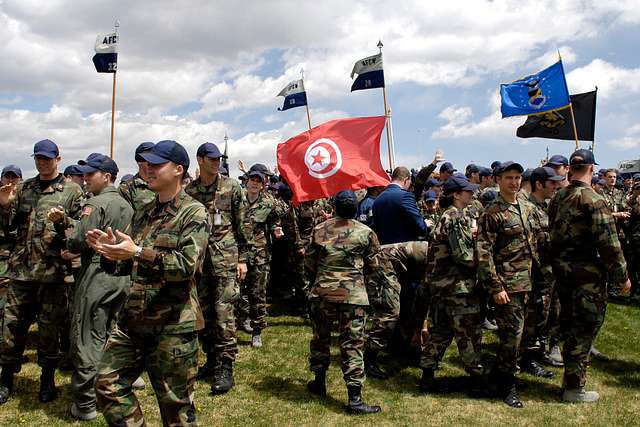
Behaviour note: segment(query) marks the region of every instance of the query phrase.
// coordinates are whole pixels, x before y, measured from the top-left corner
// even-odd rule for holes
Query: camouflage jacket
[[[219,174],[212,186],[207,187],[202,184],[199,178],[190,183],[185,190],[189,195],[203,204],[207,209],[211,217],[212,230],[209,240],[204,266],[204,273],[208,275],[235,275],[237,264],[247,262],[251,241],[250,228],[245,221],[246,209],[246,201],[243,195],[239,182]],[[220,218],[217,222],[216,217]]]
[[[369,305],[367,291],[365,285],[365,277],[372,275],[375,270],[379,268],[377,254],[380,249],[379,242],[373,230],[355,220],[335,217],[323,222],[314,228],[310,244],[305,259],[305,264],[310,274],[311,285],[310,300],[323,300],[328,302],[361,305]]]
[[[139,174],[136,174],[133,179],[123,183],[119,186],[118,190],[120,194],[132,207],[136,212],[140,210],[145,206],[155,200],[155,193],[151,190],[146,182],[141,178]]]
[[[200,271],[206,250],[208,237],[211,231],[210,219],[206,209],[198,202],[182,191],[175,198],[166,204],[159,205],[157,200],[145,206],[142,210],[135,213],[131,230],[131,236],[135,243],[143,248],[141,255],[132,261],[118,263],[116,275],[131,275],[131,288],[129,297],[121,314],[119,323],[128,330],[145,331],[162,331],[172,334],[192,332],[204,328],[204,322],[198,298],[196,284],[196,274]],[[103,267],[108,271],[114,269],[108,267],[109,262],[102,258]]]
[[[476,274],[477,264],[475,259],[474,242],[471,230],[471,219],[464,211],[453,206],[449,206],[443,213],[434,230],[431,246],[428,257],[427,280],[430,287],[430,295],[435,296],[448,297],[456,295],[473,293],[476,280]]]
[[[285,215],[280,206],[272,196],[263,192],[258,197],[254,202],[250,202],[247,198],[247,206],[246,219],[249,223],[252,231],[253,244],[248,256],[248,262],[252,265],[262,265],[270,262],[270,255],[273,236],[273,231],[276,226],[280,226],[280,217]]]
[[[315,201],[310,201],[306,202],[302,202],[299,206],[293,207],[296,215],[296,222],[300,240],[303,247],[309,244],[316,223],[319,210],[315,206]]]
[[[477,252],[478,256],[478,277],[480,281],[491,293],[495,294],[504,290],[510,293],[519,292],[527,292],[531,290],[531,276],[533,264],[537,259],[537,238],[541,229],[533,205],[519,196],[515,205],[507,202],[499,194],[496,199],[486,207],[478,222]]]
[[[391,263],[400,283],[407,285],[412,284],[416,285],[421,283],[425,280],[426,274],[428,247],[428,243],[424,241],[412,241],[382,245],[380,250]]]
[[[571,181],[568,187],[559,190],[551,202],[549,208],[550,248],[554,266],[554,273],[566,278],[570,276],[575,283],[598,283],[604,280],[617,284],[627,280],[626,264],[617,234],[613,217],[605,199],[594,191],[588,184],[577,181]]]
[[[555,279],[553,273],[550,253],[549,252],[549,232],[548,205],[548,201],[540,202],[531,194],[526,199],[534,206],[535,216],[539,225],[536,239],[537,243],[538,258],[539,264],[535,265],[533,277],[534,281],[544,281],[549,283],[553,283]]]
[[[626,201],[626,193],[618,188],[611,188],[606,186],[602,188],[601,194],[604,199],[607,206],[611,212],[621,212],[627,210],[628,207]]]
[[[82,195],[82,190],[77,184],[65,181],[61,173],[47,188],[41,189],[39,174],[34,178],[28,179],[18,186],[15,203],[6,209],[0,208],[0,227],[4,228],[6,234],[15,230],[16,242],[14,249],[9,258],[8,277],[20,281],[31,281],[43,283],[62,283],[65,275],[65,261],[60,257],[61,250],[65,249],[66,244],[64,231],[59,229],[48,219],[47,214],[50,209],[56,207],[63,207],[66,215],[70,217],[76,217],[80,209],[80,202]]]
[[[631,216],[629,220],[628,232],[628,236],[629,242],[631,248],[635,253],[640,255],[640,203],[637,198],[630,197],[628,201],[628,205],[631,210]]]

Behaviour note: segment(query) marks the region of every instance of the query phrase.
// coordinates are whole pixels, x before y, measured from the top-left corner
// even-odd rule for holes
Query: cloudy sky
[[[18,163],[29,174],[35,169],[29,156],[34,142],[48,137],[60,145],[64,166],[95,151],[109,152],[111,75],[97,74],[91,61],[96,34],[109,32],[118,18],[120,39],[117,106],[116,159],[124,173],[134,170],[132,151],[140,141],[174,139],[186,145],[192,154],[203,141],[221,143],[226,131],[229,136],[229,153],[234,166],[239,158],[248,164],[259,161],[275,165],[275,145],[307,128],[304,108],[278,112],[282,99],[274,96],[303,70],[314,125],[335,118],[383,114],[381,89],[350,93],[350,72],[355,60],[376,53],[378,38],[383,41],[386,84],[393,117],[397,163],[413,167],[428,163],[438,147],[459,169],[471,161],[487,165],[493,160],[511,159],[534,165],[549,152],[569,155],[573,142],[537,139],[519,140],[514,132],[523,119],[500,119],[498,85],[537,71],[556,61],[558,48],[562,54],[571,94],[598,89],[595,155],[602,166],[614,166],[619,160],[640,158],[640,58],[636,52],[640,33],[640,8],[637,0],[491,1],[322,1],[142,1],[0,0],[0,128],[1,164]]]

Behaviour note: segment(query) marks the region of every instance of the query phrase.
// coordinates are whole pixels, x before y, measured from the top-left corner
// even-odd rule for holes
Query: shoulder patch
[[[88,216],[92,213],[93,209],[94,208],[90,205],[85,205],[82,210],[81,212],[81,216]]]

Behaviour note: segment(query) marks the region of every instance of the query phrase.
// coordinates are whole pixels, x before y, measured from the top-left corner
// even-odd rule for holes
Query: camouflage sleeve
[[[133,200],[132,195],[130,189],[131,182],[132,184],[134,180],[130,180],[130,181],[122,183],[118,188],[118,191],[121,196],[132,206],[133,206]]]
[[[315,281],[315,276],[317,272],[317,261],[318,252],[316,246],[316,231],[314,228],[311,238],[310,242],[306,249],[306,252],[304,258],[304,262],[305,270],[309,283],[313,284]]]
[[[417,200],[421,199],[424,188],[426,182],[435,170],[437,165],[432,163],[427,166],[420,169],[416,177],[414,185],[414,194]]]
[[[252,240],[251,236],[250,227],[245,221],[246,209],[246,200],[245,200],[239,185],[235,185],[233,190],[232,201],[232,211],[234,224],[233,225],[236,241],[238,245],[238,263],[247,263],[248,258],[248,254],[252,244]]]
[[[153,249],[149,248],[144,248],[140,257],[140,263],[144,262],[157,265],[162,269],[166,282],[182,282],[187,280],[194,276],[198,271],[203,260],[212,226],[207,211],[203,206],[198,206],[194,212],[186,212],[184,216],[190,216],[187,223],[180,229],[180,236],[178,240],[177,247],[171,251],[160,255]]]
[[[380,245],[376,234],[370,229],[369,243],[365,249],[363,254],[364,268],[363,272],[365,276],[372,275],[376,270],[380,269],[379,257],[377,256],[380,251]]]
[[[478,256],[478,277],[481,283],[484,283],[490,293],[495,294],[502,292],[504,288],[502,279],[497,275],[494,259],[494,254],[493,249],[496,241],[498,224],[495,217],[490,212],[486,211],[481,216],[478,222],[477,254]]]
[[[608,272],[608,280],[614,284],[619,284],[624,282],[628,279],[626,264],[618,237],[614,220],[604,200],[598,200],[592,206],[592,232],[596,239],[596,243],[599,254]]]
[[[70,226],[71,226],[69,235],[67,239],[67,247],[69,251],[78,254],[90,249],[86,242],[85,236],[88,231],[96,228],[100,229],[103,221],[104,214],[103,210],[95,207],[87,203],[83,208],[83,209],[79,220],[70,220]]]
[[[449,246],[451,250],[451,254],[454,262],[460,266],[469,269],[474,269],[476,265],[474,257],[474,243],[470,227],[462,220],[449,218],[445,219],[441,220],[442,227],[444,227],[444,231],[448,237]]]

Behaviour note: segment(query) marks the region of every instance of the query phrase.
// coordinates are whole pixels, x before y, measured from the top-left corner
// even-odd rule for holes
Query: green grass
[[[226,395],[215,397],[209,394],[209,382],[197,383],[195,397],[200,425],[218,425],[243,426],[248,424],[269,426],[328,425],[508,425],[529,426],[565,425],[585,426],[640,425],[640,352],[637,335],[640,325],[640,309],[636,306],[610,305],[608,309],[606,322],[596,342],[598,348],[612,357],[609,363],[594,363],[589,372],[588,386],[599,391],[602,397],[596,405],[568,405],[558,401],[561,370],[556,368],[557,377],[552,380],[536,379],[526,375],[521,376],[532,385],[520,394],[525,403],[525,409],[515,410],[496,400],[472,400],[462,393],[434,396],[423,396],[416,393],[420,370],[416,368],[404,368],[388,357],[381,360],[393,376],[389,381],[368,380],[363,393],[366,401],[383,406],[383,414],[357,418],[344,413],[346,390],[339,367],[338,349],[332,348],[332,364],[328,377],[328,397],[323,399],[312,397],[306,390],[306,382],[312,377],[307,368],[308,343],[311,329],[296,317],[276,317],[270,319],[270,326],[263,334],[264,348],[252,349],[249,344],[250,337],[242,332],[239,337],[240,351],[235,368],[236,387]],[[35,350],[30,347],[27,353],[30,361],[17,376],[16,390],[10,401],[0,407],[0,426],[20,425],[55,426],[77,424],[69,415],[70,398],[69,375],[61,374],[56,377],[63,395],[54,402],[43,405],[37,401],[39,367],[35,363]],[[154,394],[149,384],[146,389],[138,394],[148,426],[161,425]],[[463,377],[463,373],[455,345],[448,350],[443,366],[436,376]],[[496,341],[494,334],[485,333],[486,352],[490,355]],[[83,425],[106,425],[100,415],[96,422]]]

